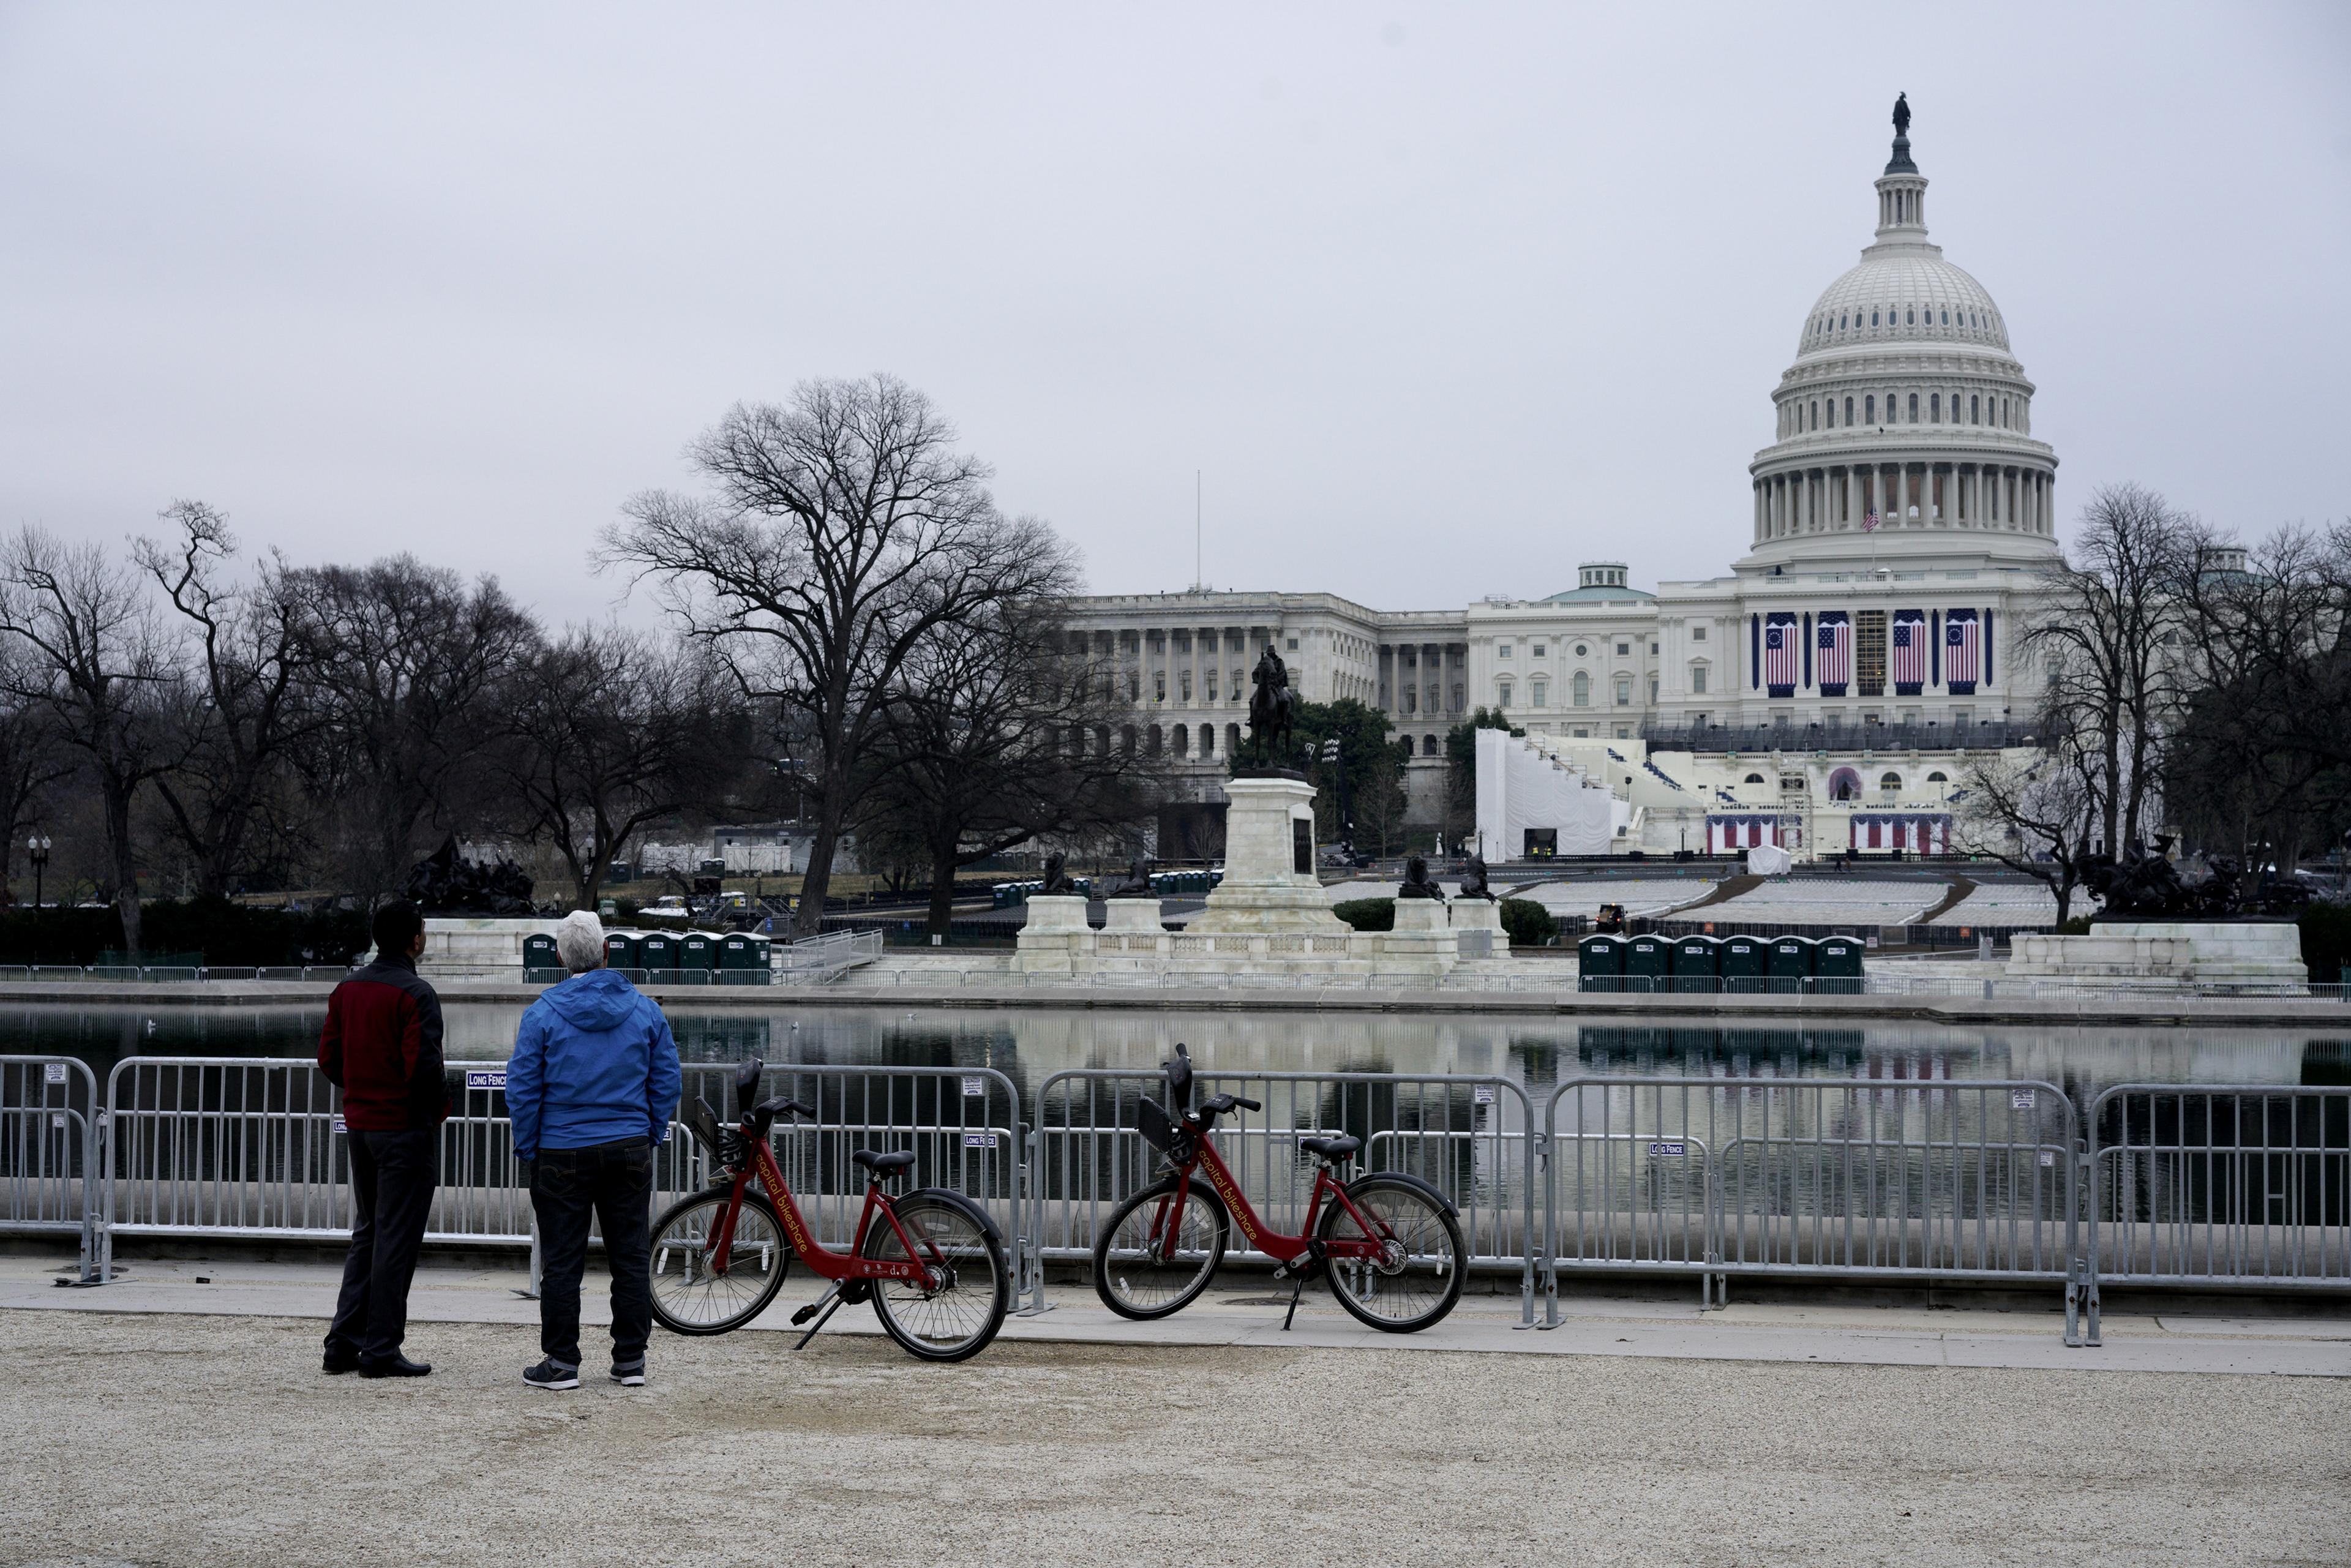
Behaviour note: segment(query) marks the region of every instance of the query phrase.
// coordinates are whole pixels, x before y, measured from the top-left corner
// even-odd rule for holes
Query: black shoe
[[[422,1377],[429,1375],[432,1370],[430,1364],[416,1362],[398,1354],[387,1360],[360,1363],[357,1368],[360,1376],[368,1379],[392,1377]]]
[[[329,1352],[323,1356],[322,1370],[325,1375],[344,1375],[359,1370],[362,1364],[355,1354],[345,1355]]]
[[[643,1386],[645,1382],[645,1369],[643,1361],[630,1366],[614,1365],[609,1374],[612,1381],[625,1386]]]
[[[523,1379],[528,1386],[546,1391],[559,1391],[576,1389],[580,1386],[577,1367],[567,1368],[544,1359],[523,1373]]]

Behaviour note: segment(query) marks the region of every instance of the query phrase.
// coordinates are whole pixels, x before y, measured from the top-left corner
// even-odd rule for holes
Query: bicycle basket
[[[742,1139],[737,1132],[722,1124],[705,1100],[698,1098],[688,1124],[695,1137],[707,1152],[722,1165],[729,1167],[741,1164],[744,1154]]]
[[[1140,1100],[1137,1112],[1136,1129],[1148,1143],[1164,1154],[1171,1149],[1175,1137],[1174,1128],[1167,1113],[1156,1102],[1146,1097]]]

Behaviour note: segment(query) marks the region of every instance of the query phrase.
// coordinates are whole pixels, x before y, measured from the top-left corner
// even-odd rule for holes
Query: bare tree
[[[2040,665],[2047,678],[2044,724],[2066,737],[2095,802],[2105,852],[2119,856],[2142,832],[2157,787],[2157,758],[2179,695],[2175,648],[2184,611],[2175,591],[2194,548],[2192,522],[2148,489],[2127,484],[2102,488],[2090,497],[2068,559],[2040,574],[2033,614],[2022,630],[2019,669]]]
[[[12,683],[8,695],[43,707],[57,736],[81,758],[99,800],[115,904],[129,949],[140,948],[141,927],[132,809],[141,787],[179,763],[170,716],[177,673],[174,652],[135,572],[113,563],[97,545],[67,546],[37,528],[26,528],[9,540],[0,557],[0,633],[16,641],[26,657],[0,663],[0,679]]]
[[[904,664],[861,771],[868,779],[858,830],[861,859],[919,857],[930,875],[929,930],[942,935],[949,928],[955,874],[959,868],[1029,841],[1089,834],[1135,822],[1155,806],[1165,787],[1167,758],[1144,755],[1116,738],[1128,710],[1114,701],[1110,672],[1065,637],[1051,601],[1017,601],[934,632]],[[1073,572],[1056,586],[1074,589]]]
[[[2008,752],[1980,753],[1970,763],[1960,787],[1953,791],[1954,828],[1961,844],[1971,852],[1989,855],[2047,886],[2055,901],[2058,922],[2068,920],[2074,891],[2081,885],[2105,812],[2105,794],[2095,787],[2103,762],[2095,753],[2085,754],[2069,735],[2052,736],[2035,757],[2019,762]]]
[[[856,805],[860,764],[910,659],[938,632],[969,624],[996,604],[1046,597],[1069,571],[1069,550],[1041,521],[1003,517],[986,490],[987,466],[953,448],[956,434],[924,395],[891,377],[803,382],[787,405],[739,403],[689,447],[689,456],[712,486],[709,497],[641,494],[605,538],[602,562],[653,582],[686,634],[716,650],[747,695],[774,702],[814,739],[817,810],[797,924],[802,935],[819,928],[837,842]]]
[[[403,554],[361,568],[310,569],[303,574],[315,608],[310,685],[323,720],[297,751],[313,798],[331,813],[345,883],[370,904],[397,883],[420,849],[420,833],[457,830],[474,804],[468,789],[489,777],[492,756],[486,742],[501,731],[499,706],[506,685],[539,640],[537,623],[487,576],[468,586],[452,570],[428,567]]]
[[[230,580],[238,549],[223,516],[200,501],[181,500],[159,514],[179,528],[172,541],[140,540],[134,552],[139,564],[159,585],[191,630],[195,657],[178,707],[183,731],[178,765],[157,777],[157,789],[194,865],[198,893],[225,896],[244,867],[248,839],[273,798],[289,749],[322,718],[304,686],[321,649],[310,579],[273,558],[262,562],[249,583]]]
[[[0,888],[5,886],[12,872],[18,831],[41,820],[41,809],[51,789],[70,775],[74,764],[59,735],[49,706],[23,695],[30,684],[20,666],[31,657],[29,649],[16,639],[0,637]]]
[[[614,628],[574,630],[532,654],[515,682],[501,777],[522,808],[524,831],[555,845],[572,878],[576,907],[593,909],[609,866],[639,831],[651,822],[716,800],[741,771],[747,753],[748,725],[737,695],[702,650],[664,646],[639,632]]]

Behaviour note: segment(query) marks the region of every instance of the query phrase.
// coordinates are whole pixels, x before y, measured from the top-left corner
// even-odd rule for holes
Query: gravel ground
[[[0,1311],[0,1419],[13,1437],[0,1472],[0,1562],[194,1564],[838,1564],[1416,1563],[2344,1563],[2351,1549],[2351,1380],[1786,1365],[1604,1359],[1001,1343],[961,1368],[915,1364],[882,1339],[828,1337],[793,1356],[779,1335],[655,1343],[652,1384],[539,1395],[517,1380],[537,1349],[528,1330],[421,1324],[409,1348],[437,1364],[432,1378],[400,1384],[320,1376],[314,1322]]]

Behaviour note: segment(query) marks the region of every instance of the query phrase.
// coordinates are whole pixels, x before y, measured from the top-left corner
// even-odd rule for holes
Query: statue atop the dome
[[[1898,138],[1907,138],[1907,131],[1912,116],[1907,102],[1907,92],[1899,92],[1893,110],[1892,120]]]

